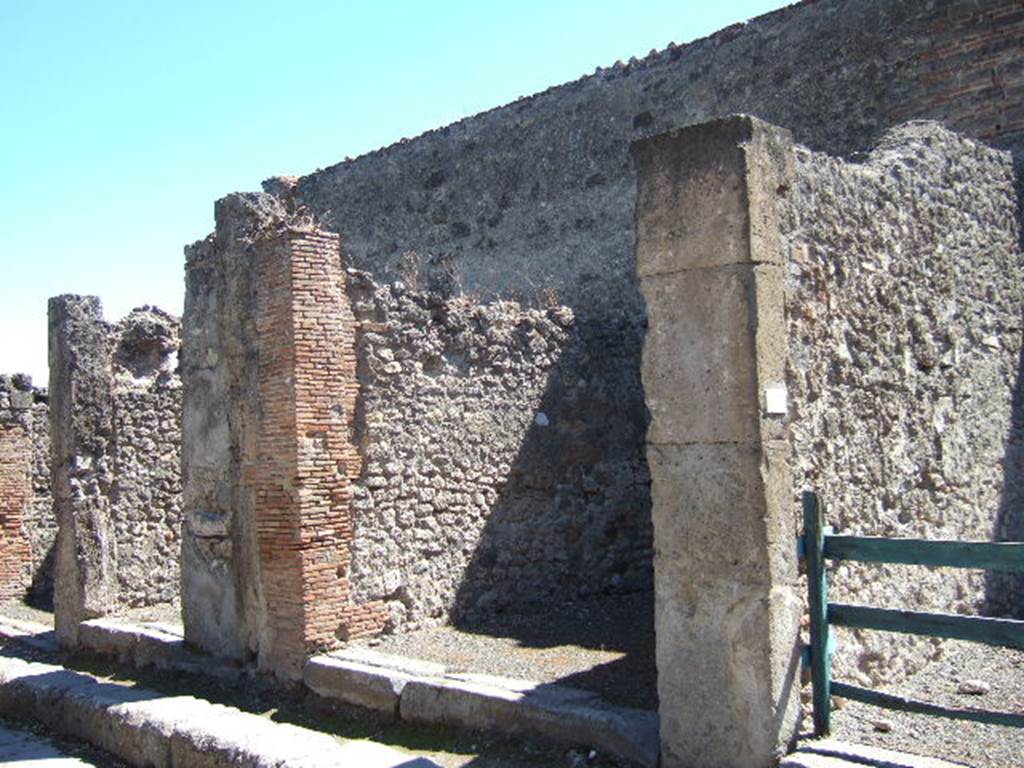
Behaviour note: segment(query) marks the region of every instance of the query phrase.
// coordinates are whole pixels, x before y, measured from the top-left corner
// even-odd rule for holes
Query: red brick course
[[[256,532],[267,633],[261,649],[261,665],[292,676],[299,670],[306,656],[338,645],[345,640],[380,631],[385,620],[382,605],[354,605],[349,577],[352,538],[351,483],[360,475],[361,459],[351,437],[358,389],[355,348],[355,322],[347,296],[338,236],[317,231],[288,230],[259,246],[256,265],[255,329],[258,341],[257,384],[261,418],[255,446],[243,446],[242,484],[253,492]]]
[[[21,597],[24,593],[31,570],[31,550],[30,543],[23,525],[23,519],[33,500],[32,473],[32,449],[30,437],[22,425],[16,424],[0,424],[0,600]]]
[[[1024,8],[1018,0],[1008,0],[996,8],[940,17],[929,26],[928,48],[915,54],[911,63],[918,72],[918,89],[902,106],[896,117],[899,122],[924,115],[941,120],[953,130],[989,140],[1024,132],[1024,57],[1020,54],[1024,43]]]

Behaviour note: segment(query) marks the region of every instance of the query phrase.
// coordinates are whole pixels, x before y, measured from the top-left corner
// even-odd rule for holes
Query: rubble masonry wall
[[[623,530],[612,498],[602,508],[596,501],[606,493],[599,467],[587,478],[589,498],[575,498],[558,486],[548,433],[551,421],[566,419],[573,402],[555,402],[548,392],[574,339],[573,316],[567,308],[525,309],[512,302],[478,303],[468,297],[448,298],[411,289],[404,284],[376,285],[368,274],[351,272],[349,285],[359,329],[360,413],[356,437],[366,464],[355,490],[354,580],[361,599],[385,601],[390,616],[386,631],[403,631],[445,620],[474,620],[514,606],[525,608],[557,604],[585,589],[649,587],[650,538],[638,530]],[[588,501],[598,514],[582,514]]]
[[[1022,411],[1022,256],[1012,157],[927,122],[894,128],[861,162],[849,162],[801,148],[795,154],[796,183],[789,195],[787,302],[791,357],[788,371],[796,484],[820,489],[829,505],[829,522],[839,533],[976,540],[1021,537],[1022,465],[1020,458]],[[1019,578],[988,581],[982,572],[847,563],[833,569],[832,595],[834,600],[959,613],[1024,607]],[[938,651],[936,642],[925,638],[894,638],[883,633],[841,633],[836,671],[866,684],[901,676]]]
[[[133,607],[173,602],[178,596],[180,501],[179,442],[180,382],[176,372],[180,321],[153,307],[138,308],[117,324],[106,324],[97,298],[65,295],[50,300],[51,477],[58,536],[54,597],[58,638],[68,646],[77,642],[77,622]]]
[[[6,572],[0,579],[0,592],[7,598],[30,598],[40,605],[48,605],[52,599],[53,549],[56,533],[56,521],[53,514],[50,490],[48,402],[46,390],[34,387],[29,376],[16,374],[0,376],[0,421],[3,425],[0,446],[4,456],[0,468],[0,480],[4,487],[4,522],[0,545],[6,547],[3,561]],[[30,469],[25,473],[26,459]]]
[[[32,577],[32,553],[27,523],[33,501],[32,462],[32,390],[20,377],[2,376],[0,380],[0,600],[23,597]]]
[[[627,151],[631,141],[733,112],[749,113],[792,130],[797,140],[815,149],[841,155],[866,149],[889,127],[919,116],[940,119],[955,130],[1018,149],[1024,128],[1024,67],[1018,54],[1024,14],[1012,0],[940,0],[823,0],[795,5],[697,41],[628,62],[303,177],[293,185],[271,180],[264,188],[307,208],[324,227],[341,235],[348,266],[371,272],[378,281],[409,280],[403,254],[410,250],[420,254],[415,283],[445,295],[514,300],[530,306],[568,305],[576,318],[572,343],[563,353],[543,407],[549,423],[527,436],[543,433],[542,451],[529,439],[522,458],[537,467],[536,477],[520,484],[537,516],[555,520],[572,504],[573,531],[592,521],[616,550],[615,560],[588,576],[581,568],[574,588],[598,592],[640,582],[626,552],[649,548],[650,484],[643,449],[647,418],[640,378],[640,352],[645,331],[645,309],[636,276],[634,215],[636,175]]]
[[[650,530],[622,529],[620,506],[605,498],[601,474],[585,477],[591,504],[605,516],[586,515],[583,503],[557,484],[547,426],[572,414],[573,397],[552,397],[561,364],[576,338],[572,312],[560,306],[528,311],[509,301],[482,305],[466,297],[448,298],[399,283],[378,286],[368,274],[343,269],[337,237],[319,234],[270,195],[234,195],[218,202],[216,235],[189,250],[184,369],[185,605],[186,637],[227,656],[260,656],[286,634],[272,631],[270,582],[288,584],[300,569],[289,554],[330,538],[334,549],[319,556],[335,565],[335,595],[318,608],[328,630],[311,635],[307,616],[288,624],[310,651],[373,632],[403,631],[451,619],[473,619],[504,608],[557,604],[582,590],[650,588]],[[312,439],[336,446],[331,477],[338,487],[323,509],[338,524],[307,539],[262,538],[269,520],[292,514],[309,498],[312,478],[302,472],[275,475],[274,464],[296,450],[301,457]],[[310,382],[311,404],[301,406],[299,389],[271,385],[261,377],[302,370],[303,357],[290,352],[294,333],[328,326],[336,333],[316,348],[332,349],[336,359],[316,362],[315,375],[346,384],[339,392]],[[265,315],[278,302],[298,301],[298,275],[308,259],[286,244],[301,231],[321,244],[312,258],[318,277],[302,289],[319,298],[299,311]],[[294,430],[289,413],[336,414],[314,433]],[[284,570],[268,582],[268,565]]]

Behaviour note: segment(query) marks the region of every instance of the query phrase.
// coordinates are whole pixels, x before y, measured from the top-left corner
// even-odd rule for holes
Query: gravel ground
[[[110,616],[114,618],[122,618],[133,623],[157,622],[181,625],[181,610],[179,604],[175,603],[136,608],[126,609]],[[53,628],[54,618],[52,610],[41,609],[20,600],[13,600],[0,604],[0,615],[22,620],[34,621]]]
[[[940,758],[980,768],[1021,768],[1024,764],[1024,729],[987,725],[891,711],[850,701],[833,713],[833,735],[839,739]],[[979,709],[1024,713],[1024,652],[958,641],[948,641],[944,655],[916,675],[900,684],[883,688],[888,692],[960,709]],[[989,690],[982,695],[959,693],[958,688],[970,681],[981,681]]]
[[[499,617],[484,624],[439,627],[402,635],[371,640],[362,644],[377,651],[442,663],[452,672],[475,672],[565,685],[599,693],[605,700],[623,706],[647,709],[657,709],[656,674],[654,655],[653,594],[618,595],[571,601],[557,611]]]
[[[27,604],[19,600],[12,600],[0,604],[0,615],[19,620],[26,621],[31,621],[45,625],[51,628],[54,626],[54,617],[53,612],[37,608]]]

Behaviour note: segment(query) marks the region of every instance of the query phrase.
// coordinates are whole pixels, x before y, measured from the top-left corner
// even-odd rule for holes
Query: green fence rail
[[[805,491],[803,495],[804,533],[801,543],[801,555],[806,559],[810,613],[810,658],[814,728],[817,736],[829,735],[832,695],[896,710],[1024,728],[1024,714],[950,708],[884,693],[832,680],[830,658],[831,648],[830,625],[967,640],[994,645],[1024,649],[1024,621],[899,610],[831,603],[828,598],[827,559],[1024,572],[1024,542],[961,542],[834,535],[825,524],[825,507],[817,492]]]

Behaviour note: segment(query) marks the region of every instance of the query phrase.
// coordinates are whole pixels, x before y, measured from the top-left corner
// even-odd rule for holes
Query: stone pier
[[[662,763],[666,768],[758,768],[772,766],[795,736],[799,705],[798,601],[789,450],[784,434],[786,337],[779,201],[786,192],[791,149],[789,134],[751,118],[733,117],[655,137],[633,146],[638,175],[636,260],[649,318],[642,372],[647,405],[652,417],[647,439],[647,458],[651,468],[655,556],[657,657]]]
[[[98,297],[63,295],[49,300],[49,349],[53,504],[58,523],[54,597],[55,627],[58,640],[64,647],[76,646],[79,622],[107,614],[117,594],[115,541],[109,493],[113,480],[113,467],[106,459],[113,431],[111,344]]]
[[[187,639],[217,654],[256,659],[258,666],[285,678],[298,678],[306,656],[380,628],[384,617],[377,606],[355,606],[351,594],[351,485],[362,467],[351,438],[356,406],[355,324],[345,287],[338,236],[295,225],[237,195],[218,204],[218,238],[197,245],[190,253],[186,326],[184,425],[185,528],[183,609]]]

